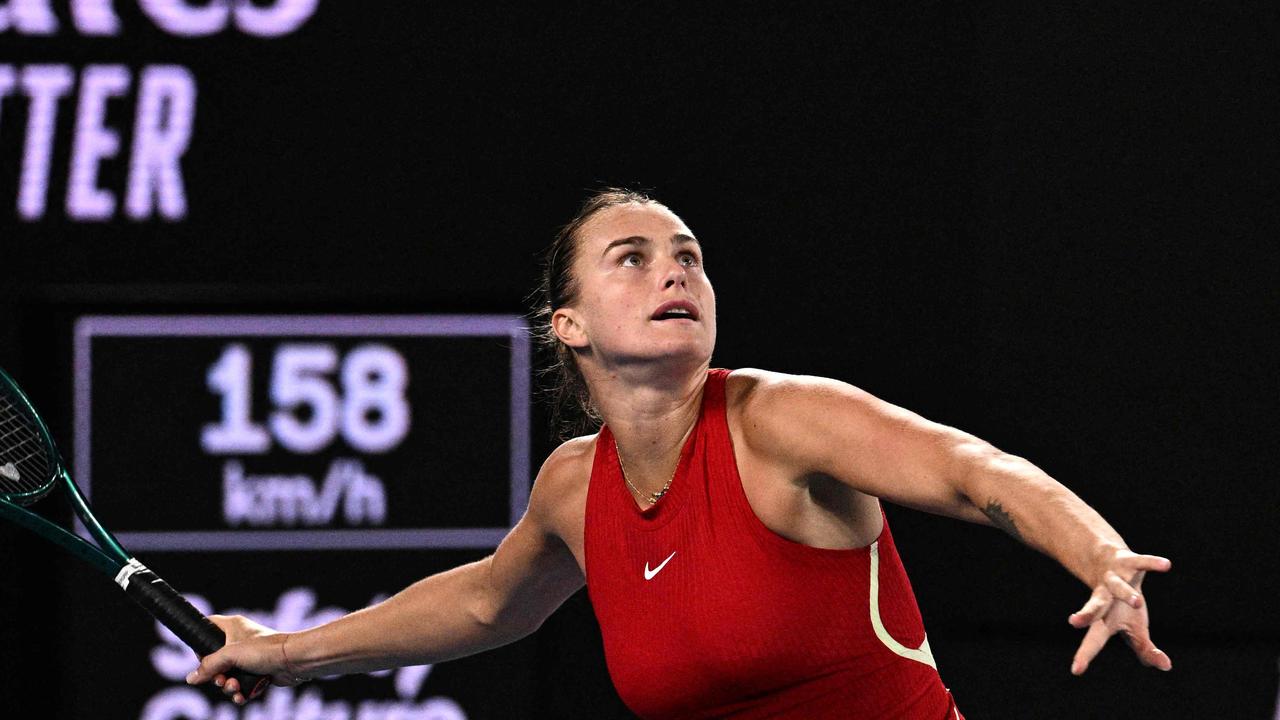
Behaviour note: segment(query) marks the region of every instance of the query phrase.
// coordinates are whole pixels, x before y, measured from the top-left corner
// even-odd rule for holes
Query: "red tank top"
[[[623,702],[643,718],[911,718],[963,720],[936,670],[913,594],[886,521],[880,537],[867,548],[822,550],[785,539],[765,526],[750,507],[739,476],[725,414],[725,380],[730,370],[709,370],[699,418],[684,445],[670,490],[657,504],[641,512],[625,486],[610,429],[603,426],[597,438],[586,509],[585,550],[587,587],[602,633],[608,670]]]

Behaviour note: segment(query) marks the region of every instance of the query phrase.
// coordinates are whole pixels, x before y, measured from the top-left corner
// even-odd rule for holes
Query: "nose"
[[[667,289],[677,284],[683,287],[687,285],[687,279],[688,275],[686,267],[680,263],[678,259],[673,259],[668,265],[663,276],[663,290]]]

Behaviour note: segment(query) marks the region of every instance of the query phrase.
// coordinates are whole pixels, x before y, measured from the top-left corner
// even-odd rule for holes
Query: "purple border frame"
[[[92,486],[90,434],[91,420],[92,340],[96,337],[193,337],[306,336],[428,336],[505,337],[511,339],[510,458],[510,514],[508,527],[432,529],[256,530],[228,530],[181,532],[160,531],[119,533],[116,538],[130,550],[170,551],[458,549],[495,548],[525,512],[530,492],[530,444],[531,362],[528,329],[519,315],[220,315],[108,316],[80,316],[74,327],[74,453],[76,480],[88,500]],[[87,537],[87,531],[77,522],[77,532]]]

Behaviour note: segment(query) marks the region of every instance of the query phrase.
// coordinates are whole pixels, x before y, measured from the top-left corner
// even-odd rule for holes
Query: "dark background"
[[[1270,717],[1276,702],[1280,630],[1275,531],[1276,267],[1280,19],[1273,3],[1121,8],[1095,1],[1054,8],[989,3],[758,9],[623,2],[497,9],[462,3],[324,3],[305,26],[285,38],[172,38],[122,1],[123,36],[78,37],[60,3],[61,33],[47,38],[0,33],[0,63],[176,63],[189,67],[199,86],[195,132],[182,164],[189,210],[183,221],[72,223],[62,210],[75,100],[62,100],[46,217],[22,223],[15,206],[26,102],[11,95],[0,106],[0,363],[23,380],[46,415],[70,414],[70,324],[84,312],[522,312],[537,277],[537,255],[591,187],[622,183],[652,187],[699,235],[718,296],[719,341],[712,365],[833,376],[1032,460],[1104,514],[1135,550],[1171,557],[1174,571],[1147,579],[1154,638],[1176,664],[1168,675],[1139,666],[1122,642],[1109,646],[1083,678],[1068,673],[1080,634],[1065,623],[1088,592],[1057,565],[991,530],[894,507],[887,508],[944,679],[969,717]],[[119,689],[105,658],[127,620],[66,623],[62,611],[81,602],[132,613],[111,586],[16,530],[3,528],[5,583],[0,584],[0,673],[16,691],[0,695],[0,710],[73,718],[58,702],[97,670]],[[587,600],[578,594],[531,639],[456,666],[508,669],[510,706],[493,717],[620,717]],[[123,189],[133,97],[108,105],[126,150],[102,165],[101,187]],[[535,408],[535,463],[552,449],[542,405]]]

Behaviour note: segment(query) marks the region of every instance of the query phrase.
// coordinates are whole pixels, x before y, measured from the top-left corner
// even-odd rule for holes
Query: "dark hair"
[[[576,352],[561,341],[551,326],[551,317],[555,310],[576,300],[579,287],[572,270],[579,246],[581,228],[596,214],[607,208],[631,203],[644,204],[661,204],[646,192],[623,188],[609,187],[592,192],[586,199],[575,216],[558,231],[552,243],[544,253],[540,285],[533,294],[534,306],[530,317],[532,334],[536,348],[547,356],[546,362],[537,373],[537,377],[552,405],[551,431],[554,438],[564,440],[595,430],[603,423],[593,404],[585,379],[577,365]]]

